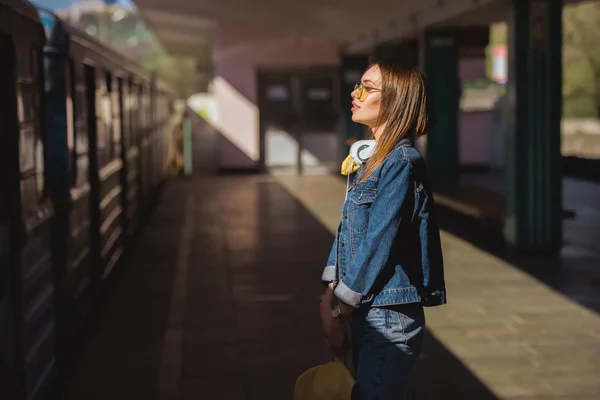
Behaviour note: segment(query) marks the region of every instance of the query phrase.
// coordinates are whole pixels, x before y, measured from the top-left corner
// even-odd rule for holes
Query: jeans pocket
[[[423,307],[420,303],[412,303],[396,307],[390,311],[389,322],[390,336],[394,338],[394,341],[400,344],[409,344],[409,342],[415,340],[420,341],[421,337],[422,337],[425,324],[425,319]]]
[[[366,328],[373,328],[383,333],[387,329],[389,328],[390,323],[389,318],[389,314],[388,310],[382,308],[376,307],[370,307],[366,315],[364,320]]]

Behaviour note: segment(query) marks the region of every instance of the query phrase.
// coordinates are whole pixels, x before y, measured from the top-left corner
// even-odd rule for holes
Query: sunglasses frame
[[[371,91],[380,91],[380,89],[366,86],[361,82],[357,82],[354,87],[354,91],[358,91],[357,96],[358,100],[362,102],[364,102]]]

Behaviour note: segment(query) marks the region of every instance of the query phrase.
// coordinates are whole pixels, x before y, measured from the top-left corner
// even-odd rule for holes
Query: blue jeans
[[[410,303],[386,308],[366,307],[358,309],[352,317],[350,331],[354,364],[356,372],[356,378],[357,384],[352,399],[369,400],[404,400],[409,398],[409,384],[414,365],[419,356],[423,339],[425,324],[425,318],[422,303]]]

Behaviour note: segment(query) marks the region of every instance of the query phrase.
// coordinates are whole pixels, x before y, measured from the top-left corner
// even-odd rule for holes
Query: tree
[[[200,85],[198,81],[198,73],[196,65],[197,61],[192,58],[177,57],[177,58],[171,56],[163,53],[155,69],[159,77],[170,83],[176,95],[180,98],[186,98],[200,91]]]
[[[564,115],[574,117],[587,117],[594,116],[600,118],[600,28],[600,3],[585,3],[565,7],[563,15],[563,58],[564,72],[563,83]]]

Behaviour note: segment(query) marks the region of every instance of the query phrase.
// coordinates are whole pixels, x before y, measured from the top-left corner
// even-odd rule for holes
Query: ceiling
[[[413,36],[429,25],[476,25],[487,24],[504,19],[507,0],[281,0],[134,0],[144,20],[154,31],[169,53],[179,57],[192,57],[198,60],[199,68],[209,68],[215,43],[219,36],[236,35],[244,39],[246,32],[253,32],[252,37],[260,36],[282,38],[315,38],[337,42],[346,53],[366,53],[375,44],[390,40]]]
[[[140,11],[142,17],[153,30],[158,37],[163,46],[174,56],[181,56],[185,57],[192,56],[209,51],[217,26],[215,22],[195,15],[185,14],[180,14],[165,10],[157,9],[149,9],[141,8]]]
[[[312,37],[333,41],[347,47],[351,51],[364,51],[377,42],[411,34],[420,28],[486,5],[490,3],[496,3],[503,0],[372,0],[368,2],[364,0],[202,0],[135,0],[142,16],[153,29],[168,51],[176,55],[197,55],[206,51],[206,47],[215,37],[217,27],[228,26],[264,30],[281,36],[302,37]]]

